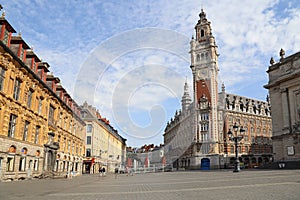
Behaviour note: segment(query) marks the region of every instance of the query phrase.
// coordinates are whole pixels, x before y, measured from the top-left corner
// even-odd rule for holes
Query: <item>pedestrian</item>
[[[102,176],[102,171],[103,173],[101,166],[99,169],[99,176]]]
[[[115,168],[115,178],[117,178],[118,170],[118,168]]]
[[[68,179],[72,179],[72,172],[73,171],[69,170],[67,175]]]
[[[133,173],[132,168],[129,168],[129,173],[128,171],[129,175],[133,176]]]
[[[103,176],[106,176],[106,171],[105,167],[102,168]]]

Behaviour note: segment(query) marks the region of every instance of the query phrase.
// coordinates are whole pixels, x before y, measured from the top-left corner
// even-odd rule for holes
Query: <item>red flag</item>
[[[162,164],[165,165],[166,165],[166,159],[164,155],[162,158]]]
[[[127,167],[131,168],[132,166],[132,160],[133,159],[129,158],[127,160]]]
[[[148,167],[149,161],[148,157],[146,157],[144,163],[145,167]]]

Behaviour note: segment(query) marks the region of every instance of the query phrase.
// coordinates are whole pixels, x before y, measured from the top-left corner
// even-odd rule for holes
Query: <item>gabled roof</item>
[[[7,30],[13,33],[17,33],[16,32],[15,30],[5,18],[2,14],[2,17],[0,17],[0,24],[3,25],[4,24],[5,25]]]
[[[13,44],[22,44],[22,47],[25,49],[30,49],[29,45],[23,40],[21,36],[12,36],[11,41],[10,43]]]

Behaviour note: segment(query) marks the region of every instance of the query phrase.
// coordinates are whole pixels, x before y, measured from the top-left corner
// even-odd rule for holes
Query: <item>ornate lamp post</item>
[[[228,134],[230,140],[233,141],[234,141],[235,145],[235,164],[233,173],[234,172],[239,172],[240,170],[240,165],[238,157],[238,142],[242,140],[243,138],[243,137],[245,130],[241,127],[239,131],[238,131],[239,127],[236,123],[233,126],[234,135],[233,133],[232,133],[230,129],[229,130],[227,134]],[[239,132],[239,135],[238,133]]]

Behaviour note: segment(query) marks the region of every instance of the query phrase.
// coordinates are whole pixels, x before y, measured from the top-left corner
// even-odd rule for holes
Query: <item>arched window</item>
[[[205,30],[201,29],[201,37],[204,37],[204,31]]]
[[[24,147],[21,151],[22,155],[26,155],[28,150],[26,150],[28,149]]]
[[[9,149],[9,153],[16,153],[16,147],[13,145],[11,145]]]
[[[197,54],[196,61],[199,62],[200,60],[200,56],[201,55]]]
[[[40,151],[38,149],[36,152],[36,157],[39,157],[40,155]]]
[[[13,145],[11,145],[8,151],[9,155],[8,153],[6,165],[6,171],[10,172],[14,171],[14,166],[15,158],[14,154],[16,153],[16,147]]]

